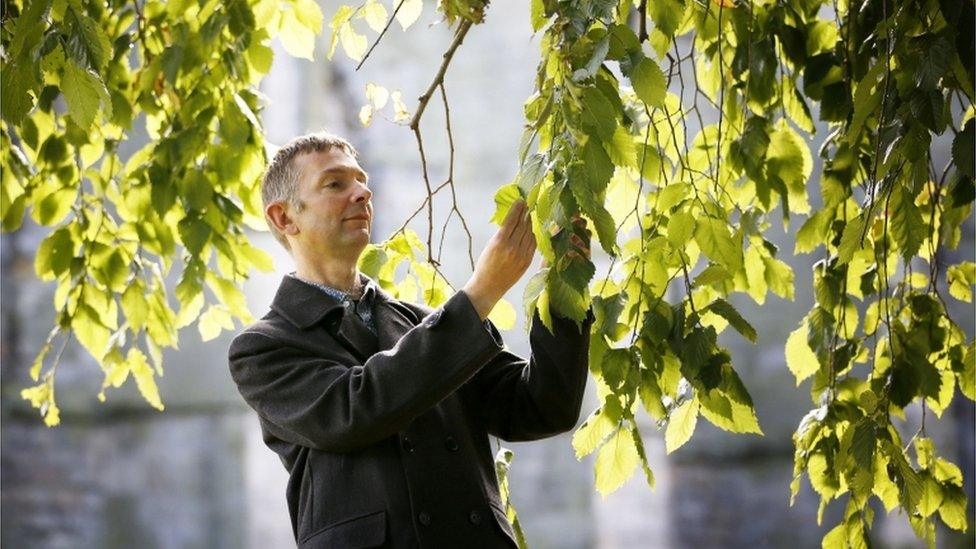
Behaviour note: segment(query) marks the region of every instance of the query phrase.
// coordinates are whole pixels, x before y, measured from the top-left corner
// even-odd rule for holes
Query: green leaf
[[[539,31],[545,24],[547,20],[545,13],[545,6],[543,0],[531,0],[531,18],[530,16],[533,32]]]
[[[821,545],[822,549],[848,549],[848,545],[847,541],[848,535],[846,524],[842,522],[829,531],[823,538]]]
[[[636,145],[632,136],[623,126],[616,126],[612,141],[602,143],[613,164],[617,166],[635,168],[639,168]]]
[[[585,126],[591,128],[601,141],[608,142],[612,141],[617,125],[617,118],[616,109],[607,97],[596,86],[586,87],[583,93],[581,118]]]
[[[742,247],[733,240],[730,234],[726,223],[717,219],[707,216],[699,219],[695,231],[695,239],[704,254],[714,261],[724,266],[732,273],[738,271],[742,264]]]
[[[396,18],[404,31],[413,24],[419,17],[422,11],[423,4],[422,0],[404,0],[400,9],[396,14]]]
[[[570,177],[570,190],[578,203],[582,212],[592,221],[601,245],[605,252],[612,256],[616,255],[616,229],[613,218],[605,208],[602,202],[598,201],[588,182],[579,177]]]
[[[765,279],[769,289],[778,296],[792,301],[794,298],[794,273],[790,266],[784,262],[770,257],[763,257],[763,262],[765,266]]]
[[[34,68],[29,65],[12,63],[6,65],[0,75],[0,111],[4,120],[14,124],[20,124],[24,117],[33,107],[34,101],[31,92],[36,83]]]
[[[865,221],[862,214],[848,221],[844,229],[837,251],[838,256],[837,265],[843,265],[849,262],[852,258],[855,252],[864,247],[862,241],[862,236],[865,236]]]
[[[942,486],[932,476],[928,471],[924,471],[919,474],[921,479],[923,488],[918,508],[923,517],[929,517],[939,509],[943,499]]]
[[[619,414],[620,410],[617,410],[616,419],[612,410],[605,405],[593,413],[577,430],[572,437],[572,444],[576,454],[576,458],[579,460],[595,451],[618,426]],[[616,402],[612,397],[608,402]]]
[[[71,322],[71,327],[78,340],[89,352],[96,359],[100,361],[108,350],[108,344],[111,331],[103,322],[102,316],[87,303],[79,303]],[[106,317],[111,313],[105,311]]]
[[[676,450],[686,443],[691,437],[696,427],[699,410],[699,402],[696,397],[686,400],[671,413],[668,423],[665,436],[666,448],[666,452],[669,454]]]
[[[491,310],[488,319],[500,330],[510,330],[514,327],[516,319],[516,313],[514,308],[511,303],[504,299],[500,299]]]
[[[757,335],[756,331],[732,305],[719,297],[705,309],[711,312],[717,314],[727,320],[729,324],[748,340],[755,343],[757,339]]]
[[[947,271],[947,281],[949,288],[949,292],[955,299],[969,303],[972,302],[972,286],[976,285],[976,263],[966,261],[949,267]]]
[[[496,207],[494,214],[490,220],[490,222],[501,226],[511,207],[518,199],[522,197],[519,186],[515,183],[510,183],[499,188],[495,193],[494,200]]]
[[[163,411],[164,407],[154,378],[155,374],[153,368],[148,364],[146,356],[139,349],[131,348],[126,359],[132,374],[136,381],[139,391],[147,402],[159,411]]]
[[[758,245],[753,244],[746,249],[744,257],[744,268],[747,285],[747,291],[756,303],[762,305],[765,301],[766,294],[768,289],[766,281],[765,265],[763,261],[764,258]]]
[[[295,10],[291,9],[283,12],[281,16],[281,28],[278,35],[285,50],[292,56],[313,61],[313,57],[315,42],[315,33],[304,24]],[[341,37],[349,25],[345,24],[335,33],[328,57],[331,58],[337,38]],[[345,41],[342,47],[349,53]],[[343,5],[339,12],[342,12],[342,8],[349,8]]]
[[[68,228],[63,227],[48,235],[41,243],[35,257],[35,271],[40,280],[52,280],[68,270],[74,254],[75,243]]]
[[[388,19],[388,15],[385,6],[377,1],[373,0],[367,2],[360,10],[358,17],[364,18],[371,29],[377,33],[382,31]]]
[[[766,169],[768,174],[775,175],[785,183],[788,189],[790,210],[797,213],[808,213],[810,209],[806,192],[806,185],[812,171],[813,163],[806,141],[781,119],[777,125],[777,129],[770,134],[770,142],[766,154]]]
[[[595,196],[601,195],[607,187],[614,173],[614,166],[610,158],[602,146],[598,143],[596,139],[590,138],[587,142],[582,151],[583,169],[587,179],[591,193]],[[579,170],[573,170],[570,174],[576,174]],[[570,184],[572,188],[573,183],[571,180]]]
[[[80,127],[86,130],[91,127],[101,104],[110,106],[111,102],[104,84],[96,74],[73,63],[65,63],[61,89],[64,94],[72,120]]]
[[[667,230],[668,239],[676,249],[683,249],[694,232],[695,226],[695,218],[689,212],[682,210],[672,215],[668,221]]]
[[[891,202],[888,210],[890,214],[890,227],[891,233],[898,244],[902,257],[907,259],[916,255],[927,234],[927,226],[908,191],[899,185],[892,192]]]
[[[136,333],[145,326],[148,315],[148,304],[144,295],[145,289],[141,279],[136,279],[133,283],[129,285],[122,294],[121,299],[122,310],[133,333]]]
[[[663,106],[667,90],[667,83],[664,73],[656,62],[643,56],[634,67],[630,75],[633,88],[638,97],[642,101],[650,108]]]
[[[786,342],[785,353],[787,365],[796,378],[797,387],[804,380],[818,371],[820,367],[817,357],[809,346],[807,338],[808,330],[808,326],[805,320],[800,326],[790,334]]]
[[[976,149],[976,120],[970,118],[966,123],[963,130],[956,135],[953,141],[952,148],[952,159],[957,169],[971,179],[976,178],[976,173],[974,173],[974,149]]]
[[[612,348],[607,351],[603,358],[600,366],[603,378],[611,389],[618,389],[624,382],[633,363],[631,351],[626,348]]]
[[[35,190],[35,208],[32,212],[32,216],[39,224],[46,225],[53,225],[59,223],[70,213],[72,205],[75,201],[78,195],[78,189],[73,187],[64,187],[53,191],[45,196]],[[44,197],[38,200],[40,196]]]
[[[633,475],[638,461],[638,453],[633,439],[629,429],[619,428],[616,432],[600,449],[595,464],[595,483],[597,489],[604,498],[617,489],[628,479]]]
[[[647,12],[654,24],[655,28],[667,37],[673,37],[678,29],[681,22],[684,17],[686,8],[685,2],[678,0],[663,0],[655,2],[648,2],[646,5]]]
[[[211,229],[207,223],[198,218],[187,217],[179,222],[178,227],[179,234],[183,244],[190,253],[196,255],[200,253],[210,237]]]
[[[108,39],[91,17],[79,12],[72,6],[65,12],[65,22],[67,23],[68,37],[65,45],[68,52],[71,56],[80,66],[101,72],[110,58],[111,46]]]
[[[955,530],[962,532],[967,530],[967,512],[966,514],[967,500],[966,495],[962,488],[958,486],[948,485],[943,485],[944,495],[942,502],[938,509],[940,517],[946,525]]]

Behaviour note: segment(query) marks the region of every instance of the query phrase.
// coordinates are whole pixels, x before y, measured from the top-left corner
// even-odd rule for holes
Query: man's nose
[[[369,201],[372,195],[372,191],[368,187],[364,185],[360,185],[360,190],[355,196],[355,201],[360,202]]]

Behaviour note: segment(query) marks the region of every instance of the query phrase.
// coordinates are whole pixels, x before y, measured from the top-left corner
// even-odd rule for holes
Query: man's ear
[[[287,206],[282,202],[275,202],[268,205],[266,209],[266,215],[268,219],[278,231],[284,234],[293,235],[298,234],[298,228],[289,214]]]

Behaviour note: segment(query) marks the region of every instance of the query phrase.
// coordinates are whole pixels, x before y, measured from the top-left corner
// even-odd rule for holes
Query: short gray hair
[[[304,205],[298,196],[301,173],[293,160],[300,155],[313,152],[322,152],[337,147],[354,157],[358,154],[355,148],[344,138],[325,131],[321,131],[296,137],[277,150],[262,179],[261,192],[265,210],[272,203],[281,202],[286,204],[297,212],[302,212]],[[290,252],[290,246],[284,234],[277,230],[265,213],[269,228],[277,240]]]

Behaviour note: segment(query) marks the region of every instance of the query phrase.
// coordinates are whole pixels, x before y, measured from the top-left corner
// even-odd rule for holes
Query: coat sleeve
[[[258,330],[246,330],[235,338],[230,347],[229,360],[231,375],[247,403],[264,419],[271,434],[288,442],[328,452],[348,452],[368,446],[403,429],[416,417],[456,390],[502,350],[503,343],[485,328],[466,294],[460,290],[437,311],[406,333],[392,349],[374,354],[364,364],[352,366],[312,355],[306,351],[282,344],[280,340]]]
[[[590,310],[579,328],[574,321],[553,314],[553,333],[549,332],[536,314],[529,334],[531,353],[528,361],[506,350],[499,353],[475,375],[469,384],[468,391],[489,433],[507,441],[525,441],[541,439],[571,430],[579,419],[588,371],[588,356],[590,329],[594,319]]]

